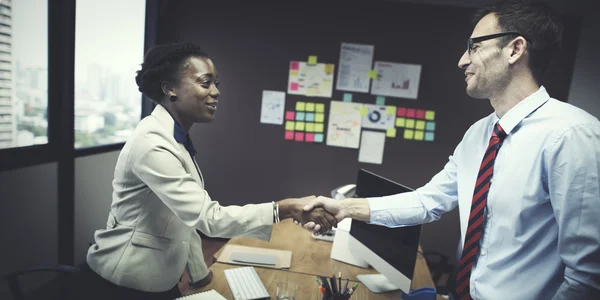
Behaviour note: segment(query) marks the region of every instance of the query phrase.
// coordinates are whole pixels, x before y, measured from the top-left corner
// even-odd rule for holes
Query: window
[[[47,0],[0,0],[0,149],[29,146],[48,143],[48,125],[47,118],[48,96],[48,32]]]
[[[144,53],[145,9],[146,0],[105,0],[101,1],[91,0],[77,0],[76,5],[75,68],[75,110],[74,123],[76,148],[92,147],[123,142],[127,139],[141,118],[142,95],[138,90],[135,80],[136,71],[140,69]]]

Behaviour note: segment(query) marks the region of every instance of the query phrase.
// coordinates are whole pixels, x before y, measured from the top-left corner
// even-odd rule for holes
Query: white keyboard
[[[226,269],[224,273],[233,296],[237,300],[266,299],[270,299],[269,295],[258,275],[253,267],[239,267],[241,268]]]

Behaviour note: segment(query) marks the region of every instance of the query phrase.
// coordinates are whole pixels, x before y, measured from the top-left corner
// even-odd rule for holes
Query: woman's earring
[[[171,95],[169,98],[171,102],[173,102],[177,101],[177,96],[175,95]]]

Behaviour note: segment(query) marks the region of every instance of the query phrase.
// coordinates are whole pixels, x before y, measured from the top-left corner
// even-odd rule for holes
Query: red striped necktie
[[[495,159],[503,140],[507,135],[502,128],[499,123],[496,123],[486,151],[480,167],[472,201],[467,231],[461,258],[458,266],[456,278],[456,288],[457,294],[460,300],[465,300],[472,299],[470,295],[470,277],[472,268],[479,255],[480,243],[483,233],[484,213],[487,202],[487,198],[491,183]]]

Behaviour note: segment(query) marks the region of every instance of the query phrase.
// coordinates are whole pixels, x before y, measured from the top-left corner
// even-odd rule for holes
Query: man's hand
[[[322,208],[311,210],[304,210],[303,208],[309,205],[315,198],[313,195],[308,197],[300,198],[290,198],[279,201],[280,219],[293,218],[295,223],[300,223],[302,224],[311,223],[311,230],[316,233],[324,233],[330,230],[338,224],[336,218]]]
[[[337,200],[323,196],[319,196],[319,197],[312,200],[306,205],[303,208],[304,211],[311,211],[315,209],[322,208],[335,217],[336,221],[340,222],[349,215],[348,214],[343,201],[345,200]],[[303,223],[303,228],[307,230],[311,231],[316,234],[324,232],[317,225],[319,224],[312,222]]]

